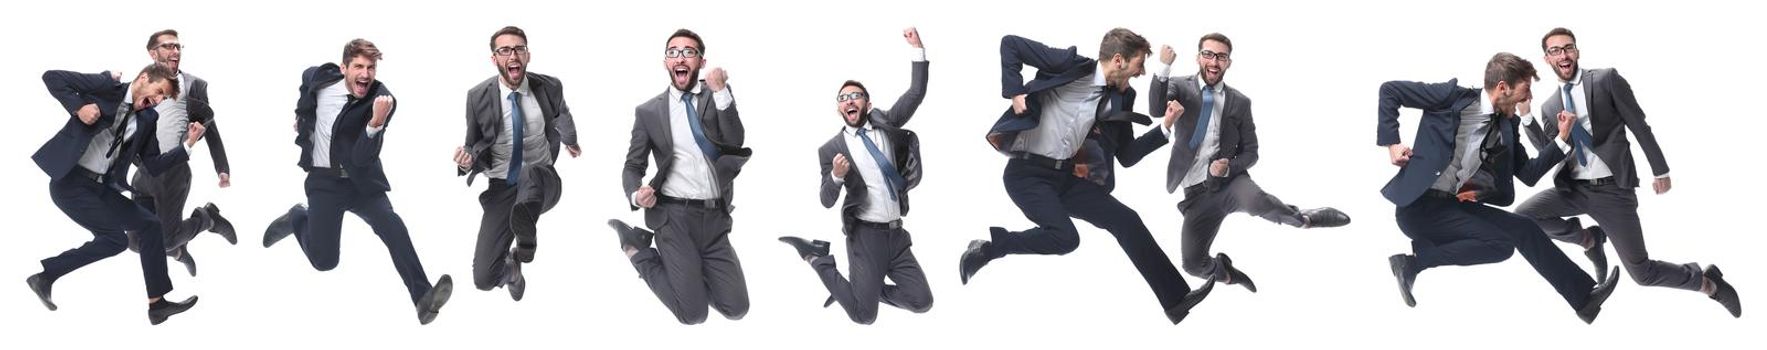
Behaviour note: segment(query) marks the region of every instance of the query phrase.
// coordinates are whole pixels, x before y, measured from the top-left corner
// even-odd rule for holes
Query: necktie
[[[1198,149],[1206,135],[1212,116],[1214,100],[1213,86],[1204,86],[1202,93],[1202,107],[1198,121],[1189,143],[1190,149],[1194,150]]]
[[[1580,166],[1587,166],[1587,157],[1585,149],[1591,144],[1592,134],[1583,126],[1581,120],[1573,121],[1571,134],[1572,146]],[[1563,88],[1563,98],[1566,111],[1576,114],[1577,110],[1572,97],[1572,83],[1566,83]]]
[[[356,96],[352,93],[345,93],[346,102],[334,120],[332,127],[332,139],[327,142],[331,142],[334,147],[330,147],[329,167],[335,169],[342,169],[340,160],[344,158],[347,153],[340,147],[335,147],[336,133],[337,128],[342,125],[341,121],[346,113],[354,107],[361,99]]]
[[[684,91],[681,98],[686,110],[690,129],[696,143],[705,155],[710,158],[715,159],[719,156],[717,149],[714,146],[705,136],[699,114],[696,109],[693,97],[693,93]]]
[[[878,148],[874,142],[869,138],[865,129],[859,129],[855,131],[879,168],[880,172],[884,174],[884,179],[890,191],[890,196],[891,200],[897,200],[897,193],[905,181],[900,175],[898,171],[893,165]]]
[[[510,104],[511,118],[510,123],[512,131],[511,145],[512,149],[511,155],[508,161],[508,173],[505,179],[507,184],[511,186],[518,185],[521,171],[525,163],[523,155],[525,126],[525,119],[522,106],[522,97],[519,92],[512,91],[507,98]]]
[[[132,122],[131,117],[134,116],[132,103],[124,102],[118,108],[116,112],[123,115],[116,123],[112,130],[113,139],[105,155],[106,158],[114,158],[116,152],[120,147],[124,140],[128,125]]]

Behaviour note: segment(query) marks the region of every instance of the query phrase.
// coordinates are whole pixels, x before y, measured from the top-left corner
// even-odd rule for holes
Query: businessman
[[[1302,228],[1342,227],[1351,221],[1345,213],[1330,207],[1302,210],[1265,192],[1247,173],[1258,162],[1260,145],[1252,115],[1251,101],[1237,89],[1224,83],[1224,76],[1232,62],[1233,43],[1225,34],[1211,33],[1198,38],[1196,61],[1199,70],[1192,76],[1171,77],[1171,66],[1178,56],[1173,48],[1164,45],[1160,58],[1163,68],[1153,76],[1149,97],[1149,111],[1167,116],[1162,126],[1149,131],[1144,137],[1163,145],[1173,139],[1165,189],[1170,194],[1182,189],[1184,198],[1176,205],[1183,218],[1181,233],[1181,265],[1188,274],[1224,283],[1241,285],[1253,292],[1258,291],[1252,279],[1234,266],[1226,253],[1208,254],[1226,216],[1235,213],[1245,213],[1279,224]]]
[[[148,300],[148,315],[151,324],[157,325],[195,305],[195,295],[179,303],[164,299],[173,288],[167,272],[161,227],[154,215],[120,192],[133,191],[124,181],[131,164],[139,161],[143,170],[157,175],[188,160],[187,150],[205,133],[201,122],[189,123],[186,140],[166,153],[155,144],[159,114],[152,108],[166,99],[177,99],[180,89],[174,68],[150,64],[129,83],[119,82],[121,75],[113,73],[85,74],[66,71],[48,71],[43,74],[43,80],[49,92],[70,114],[59,132],[33,154],[32,161],[52,179],[49,190],[53,203],[73,221],[93,234],[93,241],[41,261],[42,272],[29,276],[25,281],[33,293],[51,312],[59,308],[51,300],[53,284],[60,278],[84,266],[121,253],[128,245],[127,231],[137,231],[145,254],[139,254]]]
[[[1699,292],[1718,302],[1734,317],[1740,317],[1742,311],[1737,293],[1716,265],[1709,265],[1702,271],[1698,263],[1676,264],[1652,259],[1646,247],[1638,213],[1636,188],[1641,184],[1628,139],[1628,129],[1638,141],[1655,176],[1651,185],[1659,196],[1671,190],[1669,170],[1663,153],[1627,80],[1614,69],[1584,69],[1579,65],[1580,53],[1575,34],[1570,29],[1554,28],[1543,37],[1541,43],[1546,59],[1561,83],[1541,108],[1545,115],[1574,119],[1569,134],[1570,143],[1558,146],[1572,150],[1572,157],[1564,161],[1553,181],[1554,187],[1538,193],[1517,207],[1517,213],[1532,219],[1552,238],[1581,246],[1601,276],[1608,266],[1604,245],[1611,240],[1623,266],[1635,282],[1641,285],[1666,287]],[[1562,131],[1529,123],[1529,136],[1538,147],[1548,139],[1562,138]],[[1586,214],[1600,225],[1584,227],[1577,216]]]
[[[618,234],[621,248],[647,285],[670,312],[683,324],[699,324],[707,320],[708,306],[731,320],[738,320],[747,314],[750,304],[746,282],[739,260],[730,242],[733,181],[752,152],[743,146],[745,132],[723,68],[712,68],[702,81],[698,72],[705,64],[706,46],[697,33],[682,28],[669,36],[661,61],[672,82],[668,90],[636,107],[631,141],[622,174],[624,199],[633,211],[643,207],[646,229],[633,227],[615,219],[608,222]],[[653,154],[658,172],[646,183],[643,178]]]
[[[1389,149],[1390,162],[1400,170],[1380,192],[1396,206],[1397,226],[1411,241],[1413,254],[1396,254],[1388,259],[1406,305],[1415,307],[1412,288],[1420,271],[1440,266],[1469,266],[1504,261],[1518,251],[1586,323],[1592,323],[1615,288],[1612,276],[1598,284],[1558,250],[1531,219],[1499,209],[1514,202],[1513,178],[1531,186],[1567,155],[1560,147],[1549,144],[1531,159],[1518,141],[1521,115],[1527,114],[1532,81],[1538,78],[1532,64],[1512,54],[1500,52],[1491,58],[1485,70],[1483,91],[1456,86],[1457,80],[1431,84],[1402,81],[1385,82],[1379,89],[1377,144]],[[1400,141],[1399,108],[1422,109],[1413,149]],[[1559,118],[1556,126],[1563,132],[1570,128],[1570,119]]]
[[[835,100],[835,109],[845,126],[818,150],[822,206],[832,208],[842,189],[848,193],[841,209],[842,232],[846,237],[848,276],[842,277],[829,251],[830,242],[787,236],[779,239],[796,248],[799,257],[808,262],[831,294],[824,307],[838,301],[854,323],[870,324],[876,320],[879,302],[921,314],[931,309],[933,299],[925,274],[911,251],[912,242],[909,232],[902,227],[902,217],[909,213],[908,191],[916,187],[921,177],[918,137],[911,130],[901,129],[913,116],[926,94],[928,67],[922,42],[916,28],[908,28],[902,33],[914,51],[910,87],[889,110],[873,108],[868,90],[859,82],[850,80],[842,84]],[[895,284],[885,284],[886,277]]]
[[[184,265],[190,275],[196,275],[196,265],[187,244],[203,231],[217,233],[230,244],[237,244],[237,238],[234,228],[230,221],[220,215],[218,207],[212,203],[196,208],[187,219],[182,215],[191,187],[192,173],[188,163],[178,163],[158,175],[137,171],[132,180],[134,201],[156,214],[164,235],[166,254]],[[202,123],[206,130],[202,138],[207,142],[221,189],[230,187],[230,169],[222,141],[207,94],[208,82],[181,70],[182,48],[177,31],[168,29],[152,33],[146,47],[149,56],[156,64],[170,68],[177,73],[180,91],[175,100],[170,100],[153,107],[160,116],[157,139],[161,152],[171,152],[185,137],[186,125],[192,122]],[[131,249],[139,250],[139,244],[136,232],[130,231]]]
[[[1212,279],[1193,292],[1135,212],[1112,196],[1115,161],[1132,167],[1164,140],[1134,139],[1131,124],[1151,124],[1150,117],[1132,111],[1135,95],[1127,80],[1142,74],[1151,47],[1142,36],[1121,27],[1104,34],[1097,61],[1080,55],[1075,48],[1058,49],[1020,36],[1007,35],[1001,39],[1002,96],[1012,101],[1012,107],[1003,114],[985,137],[996,150],[1010,157],[1002,178],[1008,196],[1037,227],[1015,232],[999,227],[990,227],[990,239],[972,241],[960,258],[960,279],[965,285],[987,263],[1011,254],[1061,255],[1076,250],[1080,237],[1071,217],[1084,220],[1111,233],[1153,291],[1166,317],[1176,325],[1213,289]],[[1021,70],[1026,64],[1037,69],[1036,79],[1024,82]]]
[[[474,286],[483,291],[500,286],[506,288],[514,300],[522,300],[527,283],[519,265],[533,260],[535,249],[535,228],[539,215],[556,206],[562,192],[561,179],[553,165],[562,144],[572,157],[580,155],[573,118],[563,96],[562,83],[556,78],[527,71],[530,54],[525,31],[509,25],[494,33],[490,42],[491,61],[500,74],[472,87],[467,94],[465,144],[456,150],[454,158],[459,176],[466,176],[468,186],[482,172],[489,180],[478,201],[484,209],[473,259]]]
[[[430,324],[452,293],[452,278],[445,273],[432,285],[427,278],[402,219],[394,210],[386,193],[392,189],[379,160],[388,124],[395,111],[395,100],[387,87],[375,77],[382,53],[373,43],[363,39],[354,39],[344,46],[341,64],[328,63],[306,69],[302,76],[301,94],[296,107],[296,143],[302,150],[296,164],[308,173],[304,184],[308,205],[295,205],[267,227],[263,240],[266,249],[292,234],[309,262],[316,270],[329,271],[338,265],[342,215],[347,211],[355,214],[366,222],[386,247],[415,307],[420,324]]]

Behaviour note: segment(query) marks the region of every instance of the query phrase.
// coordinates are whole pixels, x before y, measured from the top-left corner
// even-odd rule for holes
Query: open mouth
[[[518,63],[512,63],[505,67],[505,71],[506,75],[512,78],[520,78],[524,71],[524,67]]]
[[[351,84],[350,88],[356,95],[361,96],[365,96],[368,94],[368,90],[371,80],[365,79],[355,79]]]
[[[856,106],[849,106],[844,112],[847,119],[852,120],[856,120],[860,118],[861,112]]]
[[[680,65],[673,67],[672,76],[675,82],[682,85],[686,84],[692,80],[691,72],[688,67]]]

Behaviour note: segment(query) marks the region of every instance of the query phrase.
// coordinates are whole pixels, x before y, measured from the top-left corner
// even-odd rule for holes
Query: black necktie
[[[128,124],[132,121],[132,116],[134,115],[132,103],[124,102],[118,108],[117,113],[121,113],[122,117],[112,129],[113,139],[105,155],[106,158],[114,158],[117,150],[120,148],[125,138]]]

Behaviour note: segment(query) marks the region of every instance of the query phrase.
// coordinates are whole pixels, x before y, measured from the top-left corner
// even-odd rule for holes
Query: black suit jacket
[[[393,95],[379,80],[371,82],[368,95],[346,104],[333,125],[329,159],[347,172],[351,181],[358,189],[368,191],[391,191],[390,184],[383,170],[379,155],[396,106],[388,112],[389,116],[387,122],[377,135],[371,136],[365,131],[372,116],[372,103],[375,98]],[[314,167],[312,163],[313,146],[311,137],[316,127],[316,110],[319,98],[318,94],[326,87],[334,83],[341,83],[344,78],[339,66],[333,62],[306,69],[302,76],[301,93],[295,112],[297,119],[297,136],[294,141],[302,150],[297,163],[304,171],[311,171]]]
[[[672,102],[668,90],[636,107],[631,140],[622,175],[622,198],[630,204],[630,195],[640,187],[653,152],[657,163],[657,175],[651,178],[647,185],[660,193],[673,165],[673,148],[672,127],[688,127],[688,125],[671,125],[669,112]],[[735,101],[725,109],[717,109],[709,88],[702,88],[702,93],[697,95],[695,109],[699,115],[704,136],[719,150],[720,156],[709,161],[720,195],[718,199],[724,212],[731,210],[734,179],[753,152],[744,146],[745,132]],[[646,224],[653,229],[665,224],[667,217],[660,211],[646,211]],[[630,206],[630,210],[639,210],[638,206]],[[686,147],[698,147],[694,145],[682,145]]]
[[[459,170],[457,176],[467,176],[467,185],[471,184],[476,175],[491,168],[493,157],[491,148],[504,130],[504,112],[501,107],[505,97],[501,95],[501,77],[494,76],[470,89],[467,95],[466,123],[467,127],[464,146],[467,153],[473,156],[473,164],[470,170]],[[553,77],[529,72],[525,79],[541,110],[545,126],[545,135],[549,143],[550,159],[556,161],[561,149],[560,144],[577,146],[577,136],[573,117],[562,94],[562,82]]]
[[[42,78],[48,91],[69,113],[67,121],[57,134],[39,148],[32,156],[33,161],[53,180],[66,176],[75,169],[93,137],[99,132],[111,132],[106,126],[112,125],[122,111],[117,110],[128,91],[129,84],[117,82],[109,73],[87,74],[52,70],[44,73]],[[126,183],[129,165],[139,160],[144,170],[154,175],[188,160],[188,154],[182,146],[163,154],[157,146],[156,137],[158,113],[151,108],[143,108],[131,120],[136,126],[136,131],[121,147],[105,174],[106,185],[112,188],[127,190],[131,188]],[[76,112],[85,104],[93,104],[100,109],[100,118],[92,125],[87,125],[79,120]]]
[[[1166,190],[1171,193],[1176,191],[1198,157],[1197,150],[1190,148],[1189,141],[1194,134],[1202,109],[1202,97],[1197,75],[1162,79],[1155,76],[1150,87],[1149,110],[1155,116],[1164,116],[1166,111],[1166,101],[1177,100],[1185,109],[1173,127],[1177,142],[1173,147],[1168,165]],[[1247,170],[1259,161],[1259,143],[1251,112],[1251,100],[1231,86],[1224,86],[1225,99],[1215,103],[1224,103],[1222,115],[1215,115],[1210,118],[1220,118],[1218,134],[1218,150],[1213,154],[1207,156],[1209,160],[1229,159],[1229,173],[1223,177],[1210,177],[1209,181],[1222,181],[1247,174]],[[1164,144],[1167,140],[1163,132],[1156,128],[1142,137],[1144,142]]]
[[[986,139],[998,152],[1009,154],[1020,132],[1037,128],[1040,122],[1042,103],[1037,94],[1072,82],[1095,73],[1097,69],[1097,61],[1079,55],[1076,48],[1057,49],[1032,40],[1008,34],[1001,39],[1002,96],[1008,98],[1022,94],[1027,95],[1025,114],[1017,114],[1009,107],[986,135]],[[1133,112],[1132,108],[1136,93],[1132,88],[1122,90],[1107,89],[1104,101],[1112,108],[1096,118],[1084,144],[1072,159],[1086,167],[1086,179],[1104,187],[1107,192],[1114,188],[1114,158],[1127,166],[1133,166],[1159,145],[1151,140],[1137,140],[1134,136],[1131,124],[1151,124],[1149,116]],[[1026,64],[1037,69],[1036,78],[1024,83],[1021,71]]]
[[[1655,176],[1667,174],[1669,169],[1661,149],[1629,84],[1614,68],[1585,70],[1582,73],[1584,95],[1576,100],[1577,108],[1586,109],[1590,117],[1593,153],[1601,159],[1615,177],[1616,183],[1624,188],[1633,188],[1641,185],[1627,135],[1628,128],[1634,132]],[[1543,131],[1540,122],[1528,127],[1528,135],[1537,148],[1557,137],[1558,133],[1555,122],[1547,122]],[[1555,92],[1542,106],[1544,120],[1556,121],[1556,115],[1564,109],[1562,88],[1554,87]],[[1563,168],[1554,179],[1556,187],[1568,187],[1574,175],[1569,168],[1575,160],[1574,154],[1563,164]]]
[[[917,186],[922,176],[922,163],[918,137],[912,130],[901,129],[912,117],[925,97],[929,62],[913,62],[911,86],[895,103],[890,110],[872,109],[867,118],[872,127],[888,137],[892,156],[890,161],[897,169],[882,169],[886,171],[894,171],[901,175],[906,182],[903,187],[897,189],[897,200],[901,214],[906,215],[909,211],[908,190]],[[855,159],[845,143],[844,128],[818,149],[818,159],[821,166],[821,181],[820,201],[825,208],[833,207],[836,198],[843,188],[848,192],[841,209],[843,232],[850,233],[858,221],[857,214],[860,208],[869,201],[866,180],[856,168],[851,168],[840,185],[832,180],[832,159],[838,153],[850,160]],[[883,179],[871,179],[879,182]]]
[[[1382,195],[1397,206],[1408,206],[1429,189],[1452,161],[1462,111],[1467,107],[1477,105],[1482,95],[1479,90],[1459,87],[1455,79],[1444,83],[1428,83],[1401,81],[1390,81],[1381,85],[1378,111],[1377,144],[1383,146],[1400,143],[1399,107],[1422,109],[1422,113],[1409,161],[1382,189]],[[1497,121],[1499,152],[1486,158],[1495,161],[1483,164],[1494,176],[1492,189],[1478,193],[1479,202],[1503,206],[1511,205],[1514,200],[1513,177],[1532,187],[1554,165],[1565,159],[1565,153],[1554,144],[1546,146],[1538,157],[1530,158],[1519,142],[1519,118],[1503,117]]]

